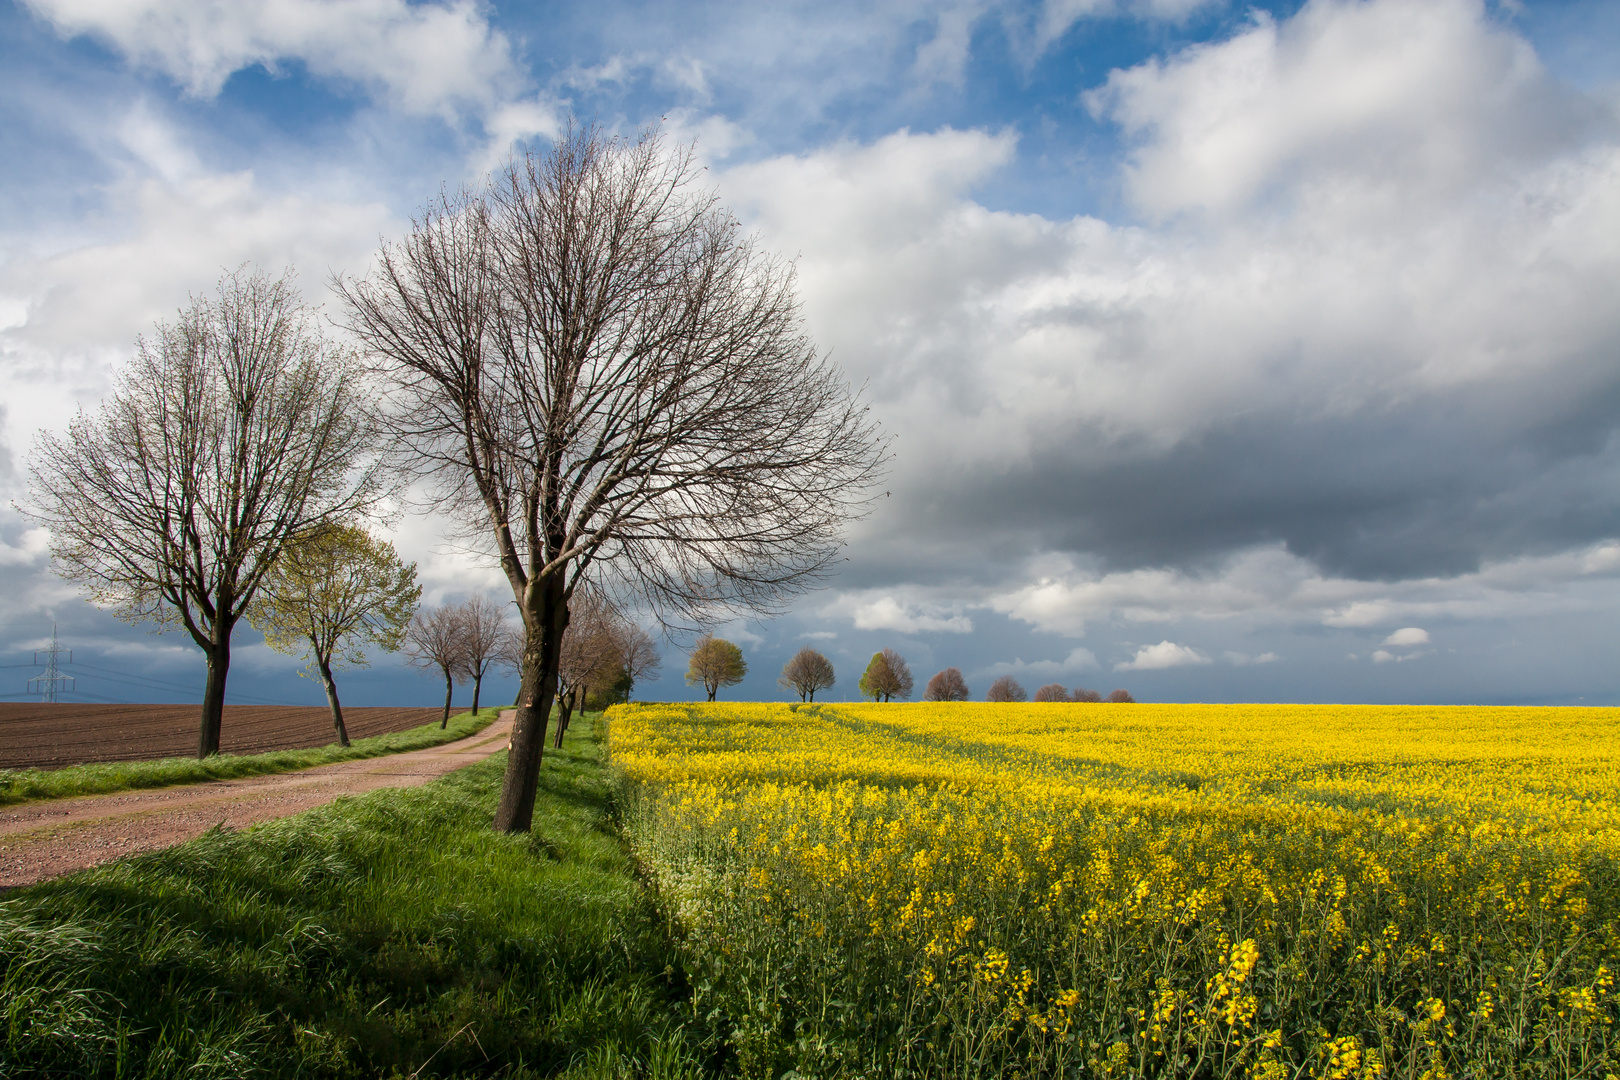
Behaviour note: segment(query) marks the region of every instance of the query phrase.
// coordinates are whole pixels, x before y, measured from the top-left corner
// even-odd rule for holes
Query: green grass
[[[441,730],[437,721],[403,731],[354,740],[348,749],[334,743],[323,747],[245,755],[217,755],[204,759],[178,757],[143,761],[94,763],[55,769],[0,770],[0,806],[36,799],[53,799],[288,772],[323,765],[432,747],[472,735],[497,719],[498,708],[451,716],[448,728]]]
[[[490,829],[505,753],[419,788],[375,792],[240,832],[217,832],[175,848],[18,890],[0,902],[0,1076],[214,1077],[685,1076],[699,1072],[681,1021],[687,996],[674,968],[664,923],[635,878],[615,826],[611,789],[590,722],[574,724],[563,751],[548,751],[531,835],[503,836]]]

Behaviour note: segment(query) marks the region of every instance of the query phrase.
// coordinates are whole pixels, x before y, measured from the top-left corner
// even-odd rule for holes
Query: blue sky
[[[1211,0],[735,5],[0,0],[0,496],[0,664],[25,664],[56,622],[81,661],[84,699],[195,700],[202,662],[185,638],[123,626],[50,572],[47,538],[20,514],[33,435],[98,402],[137,336],[241,261],[298,268],[307,297],[324,303],[331,273],[359,271],[439,188],[473,182],[517,147],[542,146],[571,113],[624,132],[655,121],[697,146],[716,190],[769,248],[797,259],[808,329],[865,391],[896,447],[888,500],[852,529],[840,573],[781,619],[719,627],[745,648],[753,672],[737,695],[777,699],[776,671],[800,644],[832,656],[846,697],[872,651],[897,647],[922,679],[955,664],[981,693],[995,676],[1131,691],[1144,700],[1299,700],[1620,704],[1620,15],[1616,4],[1381,0],[1242,5]],[[405,517],[391,531],[436,602],[503,587],[486,561],[445,541],[445,521]],[[232,700],[320,703],[320,689],[243,627],[232,666]],[[350,704],[434,702],[434,684],[386,660],[339,678]],[[689,697],[678,639],[648,697]]]

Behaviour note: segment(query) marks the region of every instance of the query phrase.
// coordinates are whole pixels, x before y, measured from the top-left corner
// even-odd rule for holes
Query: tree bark
[[[347,748],[351,744],[342,715],[340,703],[331,672],[328,659],[317,654],[317,662],[331,710],[334,726],[341,746]]]
[[[479,709],[479,701],[481,684],[482,672],[480,671],[474,675],[474,696],[472,706],[472,711],[476,715]]]
[[[206,650],[207,664],[206,682],[201,711],[198,750],[199,760],[219,753],[226,680],[230,658],[230,633],[228,629],[221,635],[216,632]]]
[[[529,831],[544,748],[547,722],[555,699],[562,640],[568,621],[567,596],[561,567],[537,580],[531,578],[524,591],[525,621],[529,629],[522,667],[522,691],[517,705],[510,751],[494,823],[495,830],[509,833]]]
[[[453,689],[453,684],[451,674],[448,670],[445,671],[446,681],[446,695],[442,719],[441,720],[441,730],[446,729],[450,713]]]

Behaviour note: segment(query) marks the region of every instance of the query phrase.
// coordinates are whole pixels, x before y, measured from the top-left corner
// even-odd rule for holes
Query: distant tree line
[[[709,701],[714,701],[719,688],[741,682],[748,669],[739,646],[706,633],[694,646],[687,676],[688,684],[703,684]],[[896,650],[887,647],[872,656],[857,685],[864,698],[884,702],[911,697],[915,683],[907,661]],[[801,702],[812,702],[817,691],[835,686],[834,666],[824,654],[810,647],[802,647],[785,663],[777,683],[797,693]],[[1032,701],[1039,703],[1135,703],[1134,697],[1125,689],[1116,689],[1105,697],[1096,691],[1080,687],[1070,690],[1055,682],[1038,688]],[[951,666],[935,674],[927,683],[921,699],[928,702],[969,701],[973,696],[960,669]],[[993,682],[986,694],[985,701],[1002,703],[1030,701],[1028,691],[1011,675],[1002,675]]]

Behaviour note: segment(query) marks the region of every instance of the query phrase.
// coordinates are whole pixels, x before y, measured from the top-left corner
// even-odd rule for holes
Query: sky
[[[574,116],[627,135],[652,124],[695,148],[709,184],[765,249],[795,260],[807,331],[857,386],[893,444],[885,498],[850,527],[838,571],[781,617],[716,627],[743,648],[750,676],[724,697],[786,701],[775,676],[798,647],[822,649],[839,673],[830,700],[854,699],[867,657],[888,646],[907,657],[917,682],[955,665],[980,697],[995,678],[1131,691],[1139,700],[1620,705],[1620,6],[1606,0],[1334,0],[1242,4],[1216,0],[976,0],[964,3],[476,3],[471,0],[0,0],[0,700],[21,701],[55,625],[82,701],[200,701],[202,656],[184,635],[122,624],[51,570],[48,536],[25,516],[34,439],[97,407],[140,336],[241,263],[296,271],[306,299],[332,313],[331,277],[361,272],[440,190],[474,184],[512,154],[543,147]],[[451,541],[448,520],[420,512],[387,529],[435,604],[506,588],[489,562]],[[323,703],[319,685],[241,626],[227,696],[237,703]],[[388,655],[337,679],[346,704],[436,704],[443,687]],[[688,700],[682,636],[637,698]],[[515,681],[493,678],[485,700],[510,700]]]

